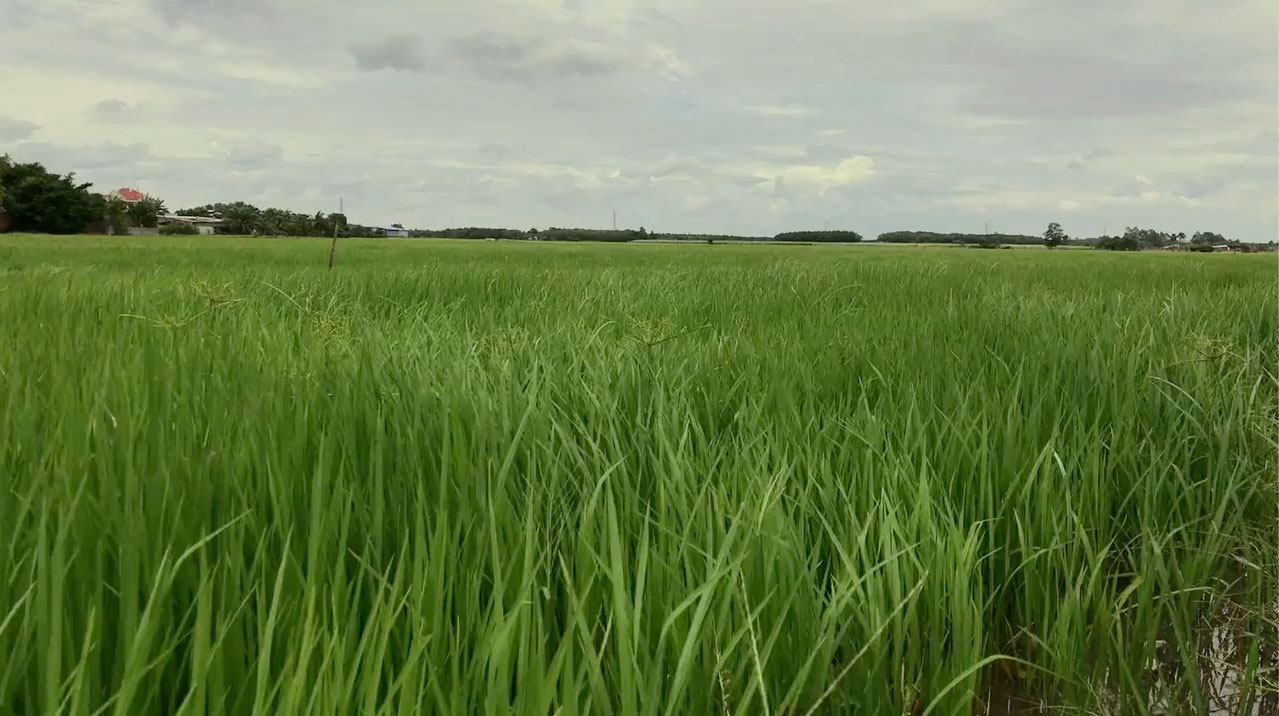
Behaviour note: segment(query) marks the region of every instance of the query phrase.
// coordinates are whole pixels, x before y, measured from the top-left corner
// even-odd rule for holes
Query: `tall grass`
[[[1075,713],[1261,713],[1276,706],[1278,306],[1273,258],[820,247],[531,246],[510,244],[350,242],[329,273],[324,241],[13,239],[0,245],[0,714],[486,714],[970,714],[1006,708],[1013,699]]]

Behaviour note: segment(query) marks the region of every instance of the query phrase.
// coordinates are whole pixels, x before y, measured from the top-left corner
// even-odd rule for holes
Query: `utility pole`
[[[615,208],[612,212],[612,227],[615,232],[617,229],[617,216]]]
[[[334,218],[334,231],[330,250],[328,266],[330,270],[334,267],[337,243],[339,231],[339,219]],[[344,216],[344,197],[339,197],[339,216]]]

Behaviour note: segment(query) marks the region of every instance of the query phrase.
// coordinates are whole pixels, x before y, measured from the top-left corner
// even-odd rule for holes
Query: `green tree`
[[[90,183],[77,184],[73,174],[61,176],[50,173],[40,163],[12,164],[6,159],[3,171],[4,192],[2,201],[4,210],[10,217],[12,230],[19,231],[62,234],[78,233],[93,223],[101,221],[104,215],[104,199],[88,191]]]
[[[144,228],[157,228],[159,216],[167,212],[163,200],[146,194],[141,200],[128,206],[128,216],[133,226]]]
[[[350,229],[350,225],[348,219],[344,213],[332,213],[328,215],[328,217],[330,223],[336,226],[339,235],[344,236],[348,235]]]
[[[256,233],[260,230],[260,219],[261,211],[255,206],[242,202],[236,202],[229,204],[220,204],[214,205],[215,210],[225,223],[227,233],[237,235],[250,235]]]
[[[317,212],[311,223],[312,229],[307,235],[323,237],[332,237],[335,233],[339,236],[348,236],[349,226],[345,215],[338,213],[325,214]]]
[[[104,206],[104,219],[111,232],[117,235],[127,235],[130,223],[128,210],[129,206],[126,202],[118,199],[107,199]]]
[[[1141,248],[1156,248],[1162,246],[1164,242],[1163,235],[1154,230],[1137,227],[1127,227],[1122,237],[1127,245],[1134,244]]]
[[[1058,222],[1051,222],[1044,234],[1044,244],[1050,248],[1054,248],[1061,245],[1065,244],[1069,237]]]
[[[1229,243],[1223,235],[1212,232],[1196,232],[1191,239],[1191,243],[1195,245],[1210,246]]]
[[[10,223],[8,216],[4,208],[4,186],[5,174],[12,164],[11,160],[7,154],[0,154],[0,232],[4,232],[9,229]]]
[[[12,166],[12,161],[7,154],[0,154],[0,207],[3,206],[5,174]]]
[[[1109,236],[1102,236],[1094,244],[1096,248],[1104,250],[1119,251],[1138,251],[1142,249],[1142,243],[1132,234],[1131,230],[1121,237]]]

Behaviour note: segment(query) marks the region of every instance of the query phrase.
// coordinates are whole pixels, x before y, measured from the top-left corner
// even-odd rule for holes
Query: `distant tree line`
[[[533,228],[526,231],[511,229],[471,227],[434,230],[413,230],[410,235],[416,238],[493,239],[557,241],[579,241],[626,242],[651,238],[646,229],[631,230],[586,229],[553,227],[540,230]]]
[[[1220,234],[1212,232],[1196,232],[1191,239],[1191,244],[1195,246],[1212,246],[1231,243],[1225,237]]]
[[[465,239],[515,239],[520,240],[528,238],[527,233],[523,231],[510,229],[470,227],[433,230],[412,230],[409,235],[414,238],[442,238]],[[537,233],[534,228],[533,233]]]
[[[1186,238],[1185,233],[1170,233],[1137,227],[1128,227],[1122,236],[1106,236],[1098,237],[1092,244],[1101,250],[1132,251],[1154,249],[1177,245]]]
[[[852,242],[862,242],[862,236],[855,231],[843,230],[825,230],[823,231],[807,231],[785,232],[777,234],[774,238],[775,241],[784,242],[811,242],[815,243]]]
[[[553,227],[538,231],[534,231],[526,235],[529,240],[554,241],[587,241],[610,242],[625,242],[649,239],[650,237],[646,229],[632,230],[586,229]]]
[[[665,233],[652,232],[648,237],[653,240],[699,242],[712,244],[718,241],[723,242],[763,242],[772,241],[773,237],[748,236],[717,234],[666,233]]]
[[[466,227],[434,230],[413,230],[410,235],[415,238],[494,239],[520,240],[623,242],[648,240],[679,241],[713,243],[717,241],[748,242],[780,241],[787,242],[856,242],[862,240],[862,236],[854,231],[839,230],[787,232],[771,237],[743,236],[722,234],[661,233],[647,231],[643,226],[639,230],[625,229],[596,229],[552,227],[540,230],[535,228],[525,231],[497,228]]]
[[[1009,245],[1031,245],[1042,244],[1050,248],[1066,245],[1083,246],[1112,251],[1137,251],[1172,248],[1191,251],[1213,251],[1222,246],[1237,250],[1260,250],[1261,246],[1232,241],[1218,233],[1206,231],[1197,232],[1188,240],[1185,232],[1165,232],[1138,227],[1128,227],[1122,235],[1087,238],[1071,238],[1058,222],[1051,222],[1042,236],[995,234],[944,233],[920,231],[897,231],[880,234],[878,241],[886,243],[922,243],[966,245],[977,248],[993,248]],[[1266,247],[1274,248],[1273,242]]]
[[[1183,232],[1172,233],[1137,227],[1128,227],[1121,236],[1102,236],[1084,242],[1099,249],[1117,251],[1136,251],[1169,248],[1176,248],[1192,251],[1212,251],[1222,246],[1235,250],[1250,250],[1257,247],[1228,239],[1219,233],[1208,231],[1195,232],[1186,243],[1187,235]]]
[[[229,203],[217,203],[179,210],[177,215],[220,219],[224,223],[215,230],[221,234],[240,235],[285,236],[295,237],[332,236],[336,228],[338,236],[382,236],[382,231],[373,228],[351,225],[343,214],[318,212],[313,215],[270,207],[263,209],[241,201]]]
[[[877,241],[885,243],[923,243],[946,244],[983,244],[1006,245],[1037,245],[1045,243],[1045,238],[1039,236],[1004,234],[945,233],[922,231],[895,231],[879,234]]]

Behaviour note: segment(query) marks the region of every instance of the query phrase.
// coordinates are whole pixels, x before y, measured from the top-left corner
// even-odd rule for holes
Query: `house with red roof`
[[[129,204],[139,203],[144,198],[144,194],[137,190],[127,187],[114,190],[107,195],[107,199],[117,199]]]

